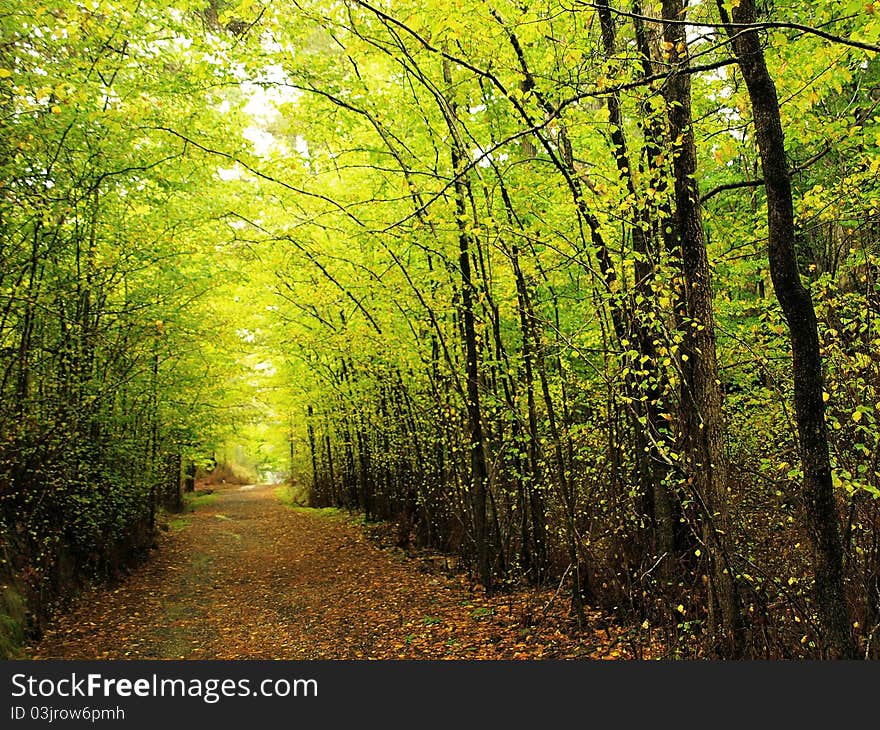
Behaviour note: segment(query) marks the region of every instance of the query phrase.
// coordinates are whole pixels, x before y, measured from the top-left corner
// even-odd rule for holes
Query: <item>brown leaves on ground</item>
[[[279,504],[271,487],[229,487],[218,492],[218,500],[188,516],[189,524],[162,537],[158,551],[117,586],[94,587],[82,595],[68,612],[57,615],[40,643],[28,648],[34,658],[83,659],[466,659],[628,658],[623,630],[597,612],[588,613],[589,627],[581,632],[571,631],[565,596],[550,590],[488,595],[462,578],[424,572],[417,561],[378,547],[357,524],[326,511],[290,509]]]

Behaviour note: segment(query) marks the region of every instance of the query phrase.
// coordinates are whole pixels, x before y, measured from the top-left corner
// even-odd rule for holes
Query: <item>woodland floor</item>
[[[52,619],[41,640],[25,650],[34,659],[432,659],[631,658],[624,630],[598,612],[589,612],[590,627],[578,632],[571,629],[564,590],[525,591],[487,596],[464,577],[424,571],[425,562],[379,547],[354,520],[332,510],[291,508],[281,504],[272,486],[228,486],[196,501],[196,510],[170,522],[151,558],[115,584],[90,588]]]

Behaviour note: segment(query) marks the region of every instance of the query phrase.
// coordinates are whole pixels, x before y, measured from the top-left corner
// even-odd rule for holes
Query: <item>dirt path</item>
[[[571,637],[543,612],[547,594],[487,597],[463,580],[419,571],[417,562],[373,545],[358,525],[328,511],[291,509],[281,504],[270,486],[234,487],[219,490],[163,537],[151,560],[137,568],[118,585],[93,588],[82,595],[68,612],[55,618],[39,643],[27,648],[33,658],[83,659],[154,658],[229,659],[481,658],[592,657],[611,658],[626,656],[619,632],[594,615],[597,629]]]

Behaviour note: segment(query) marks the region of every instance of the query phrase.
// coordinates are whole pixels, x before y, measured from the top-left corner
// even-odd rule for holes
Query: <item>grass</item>
[[[494,609],[489,607],[478,607],[471,613],[471,617],[476,620],[490,616],[494,614]]]
[[[183,495],[184,508],[183,513],[193,513],[198,509],[209,506],[216,502],[219,497],[217,493],[188,492]],[[184,514],[171,517],[169,514],[167,522],[168,526],[172,532],[179,532],[185,529],[191,524],[191,520]],[[229,519],[222,515],[214,515],[221,519]]]
[[[184,503],[188,511],[194,511],[196,508],[208,506],[214,503],[219,499],[219,495],[216,493],[204,493],[192,492],[184,494]]]
[[[169,528],[174,532],[179,532],[189,526],[190,522],[189,518],[183,517],[175,517],[168,521]]]
[[[348,512],[343,509],[335,507],[315,508],[307,506],[307,498],[306,491],[302,486],[285,484],[278,487],[274,490],[276,498],[285,506],[295,511],[310,514],[337,519],[348,519],[352,517]]]
[[[341,520],[349,520],[353,518],[346,510],[335,507],[316,508],[310,507],[298,507],[300,506],[291,508],[297,511],[309,514],[318,515],[324,517]]]
[[[307,501],[307,497],[303,488],[295,485],[284,484],[277,487],[274,491],[276,498],[284,505],[290,508],[302,508],[306,506]]]

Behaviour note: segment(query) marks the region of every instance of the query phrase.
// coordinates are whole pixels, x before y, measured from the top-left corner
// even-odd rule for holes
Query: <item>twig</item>
[[[639,581],[640,582],[652,572],[661,562],[668,554],[668,552],[664,552],[657,560],[652,567],[647,570],[640,576]]]
[[[880,628],[880,622],[874,626],[874,627],[868,636],[866,641],[866,645],[864,659],[867,660],[869,659],[871,643],[875,634]]]
[[[569,572],[572,568],[573,564],[569,563],[564,572],[555,593],[543,608],[542,612],[545,616],[547,611],[559,594],[567,576]]]

